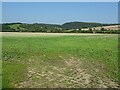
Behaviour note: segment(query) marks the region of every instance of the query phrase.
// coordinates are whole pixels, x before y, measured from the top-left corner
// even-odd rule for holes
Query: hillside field
[[[27,34],[23,33],[16,35],[18,33],[12,34],[14,33],[8,33],[10,34],[3,33],[2,40],[2,56],[3,62],[2,60],[3,78],[2,82],[3,84],[3,88],[56,88],[60,88],[58,87],[65,88],[106,88],[108,87],[113,88],[117,88],[118,86],[118,36],[113,34],[71,34],[73,35],[67,34],[60,35],[50,34],[52,35],[46,34],[41,34],[37,33],[33,35],[32,33]]]

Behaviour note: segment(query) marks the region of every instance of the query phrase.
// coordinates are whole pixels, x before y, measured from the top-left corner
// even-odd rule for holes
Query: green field
[[[3,88],[14,87],[23,87],[27,88],[32,87],[36,88],[47,87],[52,88],[50,87],[60,88],[58,87],[80,88],[84,88],[84,87],[88,88],[103,87],[101,88],[108,87],[117,87],[118,77],[118,42],[117,35],[105,35],[91,36],[93,35],[77,36],[73,35],[69,36],[63,35],[65,36],[56,36],[51,36],[19,36],[3,36],[2,50],[3,68]]]

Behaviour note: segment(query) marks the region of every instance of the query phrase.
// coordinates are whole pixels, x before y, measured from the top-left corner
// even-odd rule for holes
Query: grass
[[[10,28],[15,29],[16,31],[19,31],[20,28],[21,30],[24,30],[24,28],[20,27],[20,24],[13,24],[13,25],[9,25],[10,26]],[[19,29],[18,28],[19,28]]]
[[[94,79],[96,76],[96,81],[98,77],[99,77],[105,80],[109,80],[118,81],[118,50],[117,52],[118,48],[117,36],[112,35],[114,36],[108,35],[110,36],[56,36],[58,37],[50,36],[40,36],[32,37],[7,36],[3,36],[3,51],[2,49],[3,54],[2,59],[3,57],[3,86],[4,88],[9,87],[86,87],[99,87],[93,79],[93,81],[91,85],[85,83],[84,81],[89,77],[91,77],[90,75],[94,76]],[[80,73],[80,68],[81,68],[81,70],[86,72],[88,74]],[[82,85],[80,82],[81,82],[81,76],[83,80],[85,78]],[[78,79],[75,78],[78,77]],[[29,83],[29,85],[26,84]]]

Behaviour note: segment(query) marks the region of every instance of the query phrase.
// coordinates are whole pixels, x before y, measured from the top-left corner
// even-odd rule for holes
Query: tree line
[[[55,33],[108,33],[119,34],[120,32],[119,30],[109,30],[102,28],[100,29],[102,30],[92,30],[91,27],[99,26],[99,24],[93,24],[93,23],[89,25],[88,25],[89,23],[86,24],[86,27],[85,26],[85,22],[84,25],[79,28],[76,28],[75,28],[74,24],[75,26],[75,22],[73,25],[74,27],[70,27],[72,26],[71,24],[73,23],[65,23],[67,24],[65,27],[65,24],[61,25],[51,24],[36,24],[38,23],[32,24],[18,23],[11,23],[9,24],[2,24],[2,32],[40,32]],[[82,30],[82,28],[87,28],[85,27],[90,28],[87,30]],[[70,26],[68,29],[68,24],[70,24]],[[78,26],[78,22],[76,26],[76,27]],[[100,25],[101,27],[101,24]]]

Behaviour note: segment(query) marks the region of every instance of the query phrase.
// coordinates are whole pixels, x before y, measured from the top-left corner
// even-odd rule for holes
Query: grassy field
[[[27,88],[31,87],[36,88],[46,87],[53,88],[57,88],[61,87],[68,88],[66,87],[73,88],[100,88],[113,87],[117,87],[118,77],[118,44],[117,35],[65,35],[61,35],[53,36],[55,35],[40,36],[38,35],[33,37],[32,35],[28,37],[29,36],[22,35],[24,36],[18,36],[10,35],[12,36],[3,35],[2,60],[3,58],[3,86],[4,88],[11,87],[16,87],[20,88],[23,87]]]

